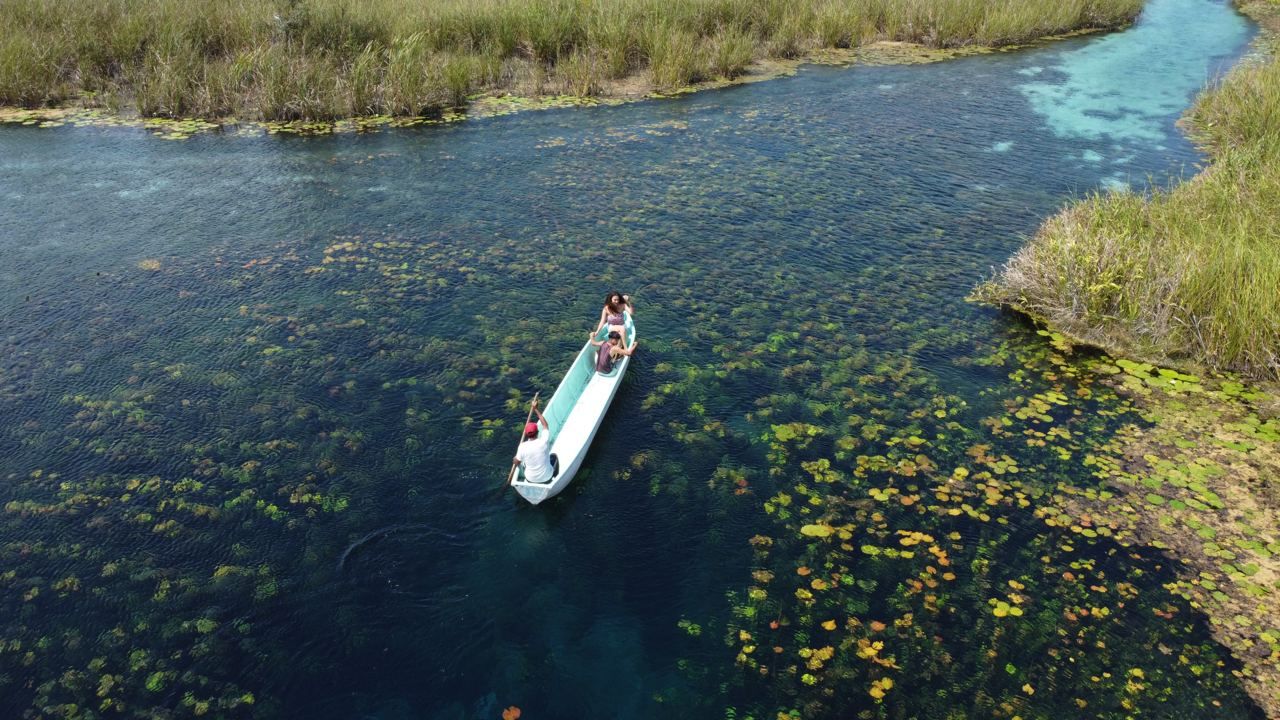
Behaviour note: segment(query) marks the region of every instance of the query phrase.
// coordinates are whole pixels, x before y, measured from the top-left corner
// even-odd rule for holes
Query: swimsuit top
[[[600,346],[596,363],[596,371],[602,373],[606,374],[612,371],[613,367],[612,346],[608,341]]]
[[[626,321],[622,312],[615,314],[606,314],[606,320],[607,324],[614,325],[622,325]]]

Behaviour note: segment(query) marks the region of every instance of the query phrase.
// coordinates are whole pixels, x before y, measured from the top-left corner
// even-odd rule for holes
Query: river
[[[1055,482],[1092,483],[1083,459],[1119,418],[1075,381],[1021,374],[1017,358],[1045,356],[1046,339],[1015,317],[964,302],[964,296],[1069,199],[1094,190],[1162,185],[1193,174],[1201,157],[1174,125],[1197,91],[1242,56],[1254,29],[1223,1],[1153,0],[1132,29],[930,65],[801,69],[794,77],[670,99],[358,134],[306,137],[211,132],[177,143],[124,127],[0,128],[0,414],[0,713],[7,717],[495,718],[514,706],[527,718],[758,717],[1260,717],[1197,613],[1161,586],[1175,572],[1156,552],[1063,538],[1034,514]],[[501,486],[529,396],[552,391],[613,287],[635,295],[641,348],[578,477],[562,496],[535,509]],[[1003,415],[1059,388],[1079,391],[1032,414],[1045,420],[1028,433]],[[1060,453],[1036,441],[1051,424],[1077,444]],[[948,484],[983,478],[973,510]]]

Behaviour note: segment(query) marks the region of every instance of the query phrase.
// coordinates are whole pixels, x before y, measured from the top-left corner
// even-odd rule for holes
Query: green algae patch
[[[1255,697],[1271,716],[1279,712],[1280,645],[1274,641],[1280,608],[1280,496],[1273,479],[1280,476],[1280,422],[1274,418],[1275,389],[1251,393],[1255,400],[1246,400],[1213,386],[1191,397],[1158,388],[1142,395],[1121,384],[1121,391],[1133,398],[1135,410],[1146,421],[1123,426],[1103,452],[1090,458],[1094,473],[1113,494],[1104,502],[1083,495],[1078,488],[1062,487],[1062,505],[1108,526],[1127,543],[1144,543],[1162,549],[1186,568],[1174,589],[1208,616],[1215,636],[1243,662],[1243,677]]]
[[[200,119],[144,118],[114,114],[98,108],[46,108],[30,109],[10,107],[0,107],[0,124],[6,124],[52,128],[65,126],[78,127],[116,127],[141,128],[162,139],[173,140],[187,139],[197,134],[220,129],[224,124]]]
[[[523,96],[519,95],[502,94],[485,96],[473,99],[466,109],[467,116],[480,118],[502,116],[524,111],[557,109],[576,107],[617,106],[625,101],[621,98],[603,97],[587,97],[572,95]]]
[[[846,50],[828,50],[816,51],[811,58],[815,63],[840,65],[851,64],[882,65],[925,64],[998,51],[996,48],[981,46],[966,46],[951,48],[941,48],[915,43],[896,41],[880,41]]]
[[[754,345],[709,330],[706,335],[721,357],[702,372],[668,373],[655,393],[697,415],[724,382],[770,387],[742,354],[780,358],[782,386],[759,394],[746,421],[760,431],[726,438],[682,427],[677,431],[716,457],[746,441],[767,460],[768,493],[758,498],[729,483],[715,483],[726,496],[760,504],[775,526],[749,539],[754,559],[747,589],[731,593],[732,618],[702,622],[704,637],[729,643],[739,674],[725,681],[768,690],[775,704],[743,703],[733,714],[758,717],[853,716],[865,700],[893,702],[920,716],[945,716],[953,692],[985,711],[1036,717],[1064,707],[1107,715],[1141,715],[1179,697],[1187,714],[1212,714],[1226,705],[1237,680],[1225,651],[1200,628],[1197,604],[1171,589],[1191,572],[1123,523],[1072,505],[1061,486],[1104,504],[1119,502],[1120,494],[1090,474],[1098,444],[1126,424],[1145,421],[1129,404],[1121,378],[1130,378],[1155,393],[1207,381],[1156,367],[1083,360],[1066,338],[1045,332],[1042,343],[1000,345],[976,363],[1007,372],[1016,385],[1010,393],[993,389],[990,403],[999,413],[976,417],[961,399],[946,394],[905,356],[881,355],[874,361],[815,362],[816,327],[798,320],[799,339],[781,322],[756,328]],[[1188,471],[1188,482],[1202,482],[1217,470],[1207,464]],[[1066,668],[1087,681],[1048,680]],[[734,374],[713,374],[724,361],[736,363]],[[1208,504],[1214,492],[1207,486],[1197,493]],[[820,309],[827,298],[804,296]],[[1256,569],[1234,565],[1240,576]],[[1198,688],[1193,701],[1182,686]]]
[[[178,119],[150,118],[142,121],[142,127],[158,137],[169,140],[183,140],[199,133],[216,129],[220,126],[216,123],[195,119]]]
[[[466,119],[468,115],[460,110],[450,110],[434,116],[397,116],[379,115],[355,117],[336,121],[251,121],[234,118],[224,118],[213,121],[195,118],[175,119],[118,115],[96,108],[50,108],[32,109],[0,107],[0,123],[47,128],[67,126],[78,127],[113,127],[142,129],[163,140],[185,140],[202,133],[218,131],[245,136],[280,135],[309,136],[369,132],[384,129],[446,124]],[[482,106],[476,117],[486,117],[513,112]],[[548,103],[546,107],[565,106]]]
[[[1213,635],[1241,662],[1240,676],[1253,697],[1271,716],[1280,711],[1280,644],[1276,644],[1276,618],[1280,616],[1280,495],[1272,479],[1280,476],[1280,396],[1273,385],[1249,387],[1229,375],[1199,377],[1144,362],[1065,353],[1047,345],[1038,353],[1019,351],[1017,361],[1024,369],[1010,376],[1021,381],[1041,373],[1049,377],[1072,376],[1091,387],[1090,398],[1108,397],[1105,407],[1094,411],[1112,416],[1118,423],[1089,448],[1080,461],[1099,484],[1089,485],[1074,480],[1058,483],[1050,501],[1038,505],[1033,512],[1049,527],[1064,528],[1081,541],[1091,541],[1101,534],[1128,548],[1155,548],[1176,562],[1178,579],[1166,586],[1208,618]],[[1014,407],[1012,415],[1041,424],[1047,419]],[[989,424],[1003,433],[1019,428],[1016,423]],[[1031,443],[1039,435],[1030,427],[1022,431]]]

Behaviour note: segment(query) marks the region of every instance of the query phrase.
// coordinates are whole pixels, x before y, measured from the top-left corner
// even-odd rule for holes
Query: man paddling
[[[513,462],[514,465],[524,465],[524,482],[537,483],[549,482],[554,476],[553,466],[555,461],[549,451],[549,426],[538,405],[536,398],[532,404],[532,411],[537,414],[538,422],[528,422],[525,427],[524,438],[520,444]]]

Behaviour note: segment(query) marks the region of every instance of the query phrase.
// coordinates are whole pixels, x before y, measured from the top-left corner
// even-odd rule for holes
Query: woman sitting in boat
[[[592,340],[596,337],[602,328],[608,325],[610,331],[615,331],[621,334],[625,332],[625,318],[624,313],[630,313],[634,316],[634,310],[627,295],[614,291],[608,294],[601,312],[600,320],[596,328],[591,334]]]
[[[596,364],[596,371],[605,374],[612,372],[615,361],[625,356],[632,356],[638,345],[638,340],[633,340],[630,346],[623,347],[621,343],[622,337],[620,332],[611,329],[608,335],[608,339],[604,341],[590,340],[591,344],[599,347]]]

